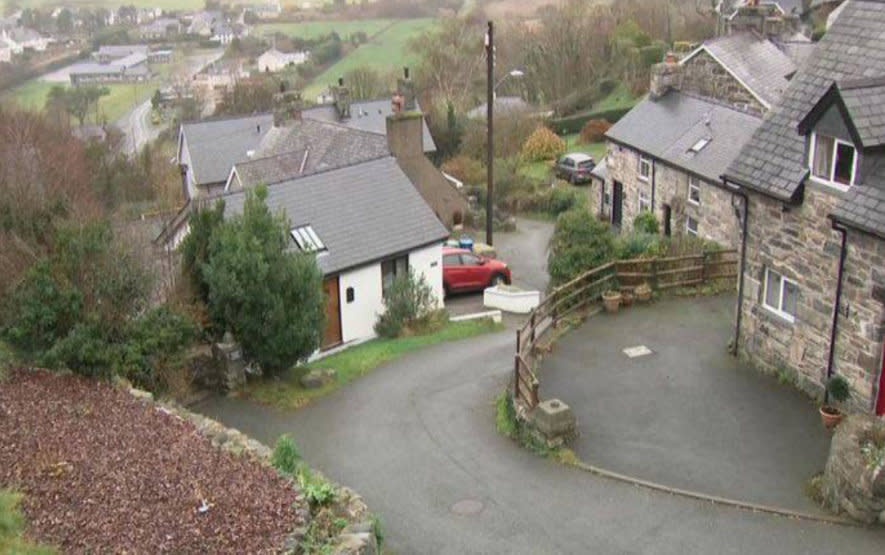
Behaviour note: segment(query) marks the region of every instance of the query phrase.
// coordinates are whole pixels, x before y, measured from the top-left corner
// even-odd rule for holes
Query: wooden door
[[[342,335],[340,309],[339,276],[334,276],[324,280],[324,290],[326,298],[326,323],[322,345],[322,349],[327,349],[339,345],[342,341]]]
[[[664,229],[664,236],[670,237],[672,232],[671,228],[672,210],[670,204],[663,204]]]
[[[620,228],[622,221],[623,195],[623,186],[621,182],[616,181],[613,183],[612,206],[612,225],[616,227]]]
[[[878,398],[876,408],[876,415],[885,415],[885,345],[883,345],[883,358],[879,381],[878,392]]]

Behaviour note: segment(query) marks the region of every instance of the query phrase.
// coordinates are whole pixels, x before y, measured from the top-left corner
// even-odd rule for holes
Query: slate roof
[[[845,105],[849,112],[853,124],[859,135],[863,148],[885,145],[885,78],[881,78],[845,81],[838,84],[839,92]]]
[[[762,122],[761,118],[712,101],[676,91],[671,91],[658,100],[644,99],[609,130],[606,136],[615,142],[623,144],[702,177],[711,182],[718,183],[721,175],[739,152],[741,147],[753,134]],[[706,138],[711,141],[697,153],[691,152],[692,147],[699,141]]]
[[[725,173],[727,178],[748,188],[784,201],[791,200],[808,174],[804,138],[797,132],[797,126],[834,82],[881,76],[885,74],[885,0],[849,0],[841,14],[818,44],[815,52],[793,78],[781,101],[765,117],[763,123]]]
[[[842,201],[833,212],[832,217],[850,226],[885,238],[885,179],[879,179],[877,186],[853,186],[846,194]]]
[[[284,211],[292,228],[310,224],[328,250],[317,255],[317,263],[324,274],[329,275],[360,266],[444,240],[449,234],[392,156],[282,182],[268,187],[267,204],[272,211]],[[242,213],[245,193],[237,192],[224,196],[226,216]]]
[[[801,15],[805,10],[802,0],[762,0],[760,4],[773,4],[777,5],[787,14]],[[748,4],[747,0],[726,0],[722,2],[721,13],[729,15],[739,8]]]
[[[263,139],[273,127],[273,114],[260,114],[258,115],[205,121],[183,125],[182,130],[191,158],[192,171],[197,185],[226,181],[234,164],[248,160],[247,152],[257,149]]]
[[[386,137],[336,124],[306,119],[280,127],[275,127],[268,132],[250,160],[236,164],[236,171],[242,187],[248,187],[261,183],[270,183],[379,158],[390,154]]]
[[[787,78],[797,70],[796,65],[790,57],[781,50],[771,41],[760,37],[752,32],[742,32],[706,41],[697,51],[705,50],[716,59],[759,100],[768,109],[779,100],[789,83]],[[686,57],[682,64],[693,57],[694,53]]]
[[[351,118],[339,122],[337,111],[333,104],[327,104],[305,109],[301,115],[305,118],[329,122],[336,122],[349,127],[386,136],[386,117],[392,114],[392,105],[390,99],[381,99],[377,100],[351,101]],[[425,120],[423,124],[423,144],[425,153],[436,151],[436,146]]]

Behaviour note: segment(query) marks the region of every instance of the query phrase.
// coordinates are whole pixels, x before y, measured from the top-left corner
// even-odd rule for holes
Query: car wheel
[[[575,175],[571,175],[569,179],[569,183],[574,186],[577,182]]]
[[[492,278],[490,284],[491,287],[497,287],[506,284],[506,279],[504,275],[500,274],[495,274]]]
[[[448,298],[451,294],[450,288],[448,284],[444,282],[443,284],[443,288],[444,298]]]

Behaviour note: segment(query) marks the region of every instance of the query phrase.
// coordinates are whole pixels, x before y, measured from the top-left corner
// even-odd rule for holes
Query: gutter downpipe
[[[651,187],[651,197],[650,201],[651,203],[650,210],[653,215],[655,214],[656,184],[656,165],[657,159],[652,157],[652,164]]]
[[[739,271],[738,288],[737,310],[733,343],[731,350],[732,356],[738,356],[739,343],[742,321],[742,312],[743,306],[746,259],[748,222],[749,216],[749,200],[747,195],[739,189],[731,189],[733,195],[742,199],[743,209],[743,215],[741,219],[741,251]],[[728,190],[728,181],[723,175],[723,183]]]
[[[833,220],[831,228],[841,234],[841,244],[839,261],[837,273],[837,278],[836,293],[832,323],[826,375],[827,381],[832,376],[833,372],[836,345],[840,311],[841,313],[841,300],[843,288],[843,280],[844,268],[847,252],[847,229]],[[828,403],[828,391],[826,387],[824,389],[824,403]]]

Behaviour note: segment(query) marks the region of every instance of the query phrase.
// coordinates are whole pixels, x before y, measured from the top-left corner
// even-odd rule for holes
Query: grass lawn
[[[245,391],[246,395],[262,403],[282,408],[295,409],[302,407],[313,399],[323,396],[380,366],[409,352],[443,342],[459,340],[486,333],[500,330],[501,326],[488,320],[474,320],[465,322],[447,323],[441,330],[426,335],[414,336],[392,339],[376,339],[348,349],[305,366],[295,367],[278,379],[267,379],[248,385]],[[336,381],[322,388],[309,390],[301,387],[300,378],[311,369],[331,369],[338,371]]]
[[[34,555],[56,553],[53,549],[32,544],[23,538],[24,528],[24,520],[19,509],[20,495],[5,489],[0,489],[0,553],[5,553],[21,555]]]
[[[620,83],[617,88],[612,91],[609,95],[593,105],[591,111],[605,111],[624,108],[628,108],[634,106],[638,101],[640,97],[635,97],[623,83]]]
[[[417,64],[418,56],[407,47],[408,41],[433,27],[438,21],[429,17],[422,19],[400,20],[367,43],[362,45],[334,64],[314,79],[303,91],[305,98],[313,99],[324,89],[350,70],[361,67],[372,67],[382,73],[397,71],[402,67]]]
[[[318,21],[271,23],[256,24],[255,31],[260,35],[280,32],[288,36],[295,36],[305,39],[311,39],[334,32],[338,33],[342,40],[346,40],[354,33],[362,31],[371,36],[396,21],[391,19],[367,19],[363,20],[335,21]]]
[[[562,137],[565,141],[567,146],[566,151],[569,153],[579,152],[589,154],[598,163],[603,159],[606,153],[606,144],[603,142],[587,144],[582,144],[578,142],[579,134],[571,134]],[[541,180],[548,180],[551,175],[551,169],[553,160],[529,163],[520,168],[520,172],[525,176]]]

